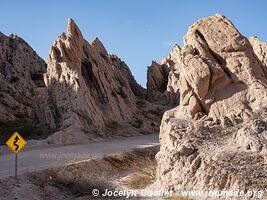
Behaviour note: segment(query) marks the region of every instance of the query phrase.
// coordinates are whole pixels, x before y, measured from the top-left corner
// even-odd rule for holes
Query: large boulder
[[[228,19],[221,15],[217,14],[215,16],[200,20],[190,27],[184,39],[185,46],[180,53],[180,60],[178,64],[180,68],[179,79],[180,105],[175,112],[177,117],[198,118],[204,115],[209,116],[215,120],[221,120],[226,116],[231,119],[237,117],[246,118],[250,116],[252,112],[257,110],[266,105],[267,98],[266,91],[266,85],[267,83],[265,66],[256,55],[248,39],[243,36],[239,33]]]

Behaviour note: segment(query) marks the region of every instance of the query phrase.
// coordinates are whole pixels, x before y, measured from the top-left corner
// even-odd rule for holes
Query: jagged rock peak
[[[267,44],[261,41],[255,36],[249,38],[250,43],[252,46],[255,54],[256,54],[260,61],[265,67],[262,69],[265,70],[266,75],[267,73]]]
[[[96,37],[91,43],[92,46],[98,50],[101,55],[106,56],[108,55],[108,53],[101,41],[100,41],[98,37]]]
[[[44,76],[44,80],[47,86],[53,81],[57,80],[64,79],[69,76],[73,77],[77,77],[77,74],[80,69],[78,69],[84,53],[83,48],[85,44],[85,41],[80,30],[73,20],[69,18],[67,28],[67,37],[65,33],[63,33],[59,36],[57,38],[50,50],[48,57],[48,65],[47,72]],[[62,67],[57,63],[68,63],[68,65]],[[77,86],[77,81],[75,85]],[[69,64],[72,63],[72,65]]]
[[[155,103],[166,105],[169,109],[177,105],[179,101],[179,97],[178,86],[176,77],[180,68],[177,64],[181,62],[180,59],[180,55],[181,49],[178,44],[175,44],[172,49],[170,53],[159,62],[153,60],[152,63],[148,68],[147,73],[147,95],[149,100]]]
[[[167,66],[162,66],[157,62],[153,60],[149,68],[148,69],[147,83],[147,87],[149,91],[158,91],[162,93],[164,93],[167,87],[168,75],[168,70]]]
[[[171,52],[166,56],[168,57],[165,57],[158,63],[162,65],[167,63],[171,60],[175,60],[175,59],[179,58],[179,54],[181,50],[181,49],[178,44],[174,44],[174,47],[173,45]]]
[[[67,32],[68,36],[71,36],[69,37],[73,36],[79,38],[83,38],[83,36],[79,28],[76,24],[73,19],[69,18],[68,17],[67,28]]]
[[[137,105],[138,98],[143,98],[144,89],[135,81],[127,65],[116,56],[109,55],[101,41],[97,38],[90,43],[83,38],[79,29],[72,19],[68,19],[68,32],[67,36],[61,35],[51,48],[49,55],[48,69],[45,75],[45,81],[47,86],[47,90],[40,93],[39,100],[43,111],[40,117],[46,121],[47,126],[55,132],[51,138],[52,141],[58,143],[71,143],[106,135],[112,136],[114,130],[118,134],[125,135],[129,133],[136,134],[145,130],[149,131],[157,128],[153,123],[149,123],[149,119],[145,119],[143,128],[137,129],[133,126],[137,126],[134,119],[140,116],[139,120],[145,117],[139,115],[140,111]]]
[[[148,67],[147,72],[147,96],[148,100],[156,104],[160,104],[166,106],[166,109],[170,109],[174,106],[176,106],[179,98],[177,93],[176,86],[172,87],[172,82],[171,84],[174,74],[174,70],[173,61],[168,57],[163,60],[159,63],[155,61],[152,61],[152,64]]]

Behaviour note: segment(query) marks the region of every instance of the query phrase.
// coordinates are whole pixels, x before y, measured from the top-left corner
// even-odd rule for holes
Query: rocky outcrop
[[[224,190],[229,191],[259,191],[263,192],[267,190],[266,180],[267,169],[266,165],[267,161],[267,150],[266,146],[267,142],[266,111],[259,113],[251,118],[247,121],[230,127],[224,127],[201,120],[196,121],[172,118],[164,119],[161,126],[161,144],[160,151],[156,156],[158,163],[157,173],[158,178],[157,182],[153,185],[154,189],[164,188],[170,190],[178,192],[185,190],[213,191],[217,190],[222,191]],[[232,197],[223,197],[220,199],[235,199]],[[238,199],[249,199],[249,197],[245,196]],[[218,197],[214,196],[209,199],[218,199]],[[202,199],[200,196],[195,199]]]
[[[208,115],[215,120],[221,120],[226,116],[231,119],[237,116],[244,118],[249,117],[252,112],[259,109],[266,104],[266,85],[267,81],[264,66],[255,54],[249,41],[238,32],[228,19],[220,15],[216,15],[206,19],[200,20],[191,26],[187,34],[184,39],[185,47],[181,50],[180,55],[181,59],[179,63],[180,69],[179,77],[180,105],[175,112],[178,116],[176,117],[198,118],[204,115]]]
[[[36,119],[34,90],[38,87],[44,87],[43,74],[46,70],[46,64],[36,53],[24,40],[19,37],[15,35],[6,36],[0,32],[0,114],[1,118],[0,121],[1,125],[11,122],[21,120],[34,120]]]
[[[171,108],[179,103],[179,93],[176,80],[177,80],[177,71],[176,73],[177,68],[176,63],[178,63],[177,59],[177,55],[180,51],[179,45],[175,45],[172,50],[170,54],[160,62],[152,61],[152,65],[148,67],[147,74],[147,99],[155,104],[159,104],[165,106],[170,109]]]
[[[249,40],[240,34],[229,20],[220,14],[199,20],[190,27],[184,39],[185,46],[181,49],[177,47],[177,52],[172,60],[174,68],[173,75],[169,80],[167,86],[178,91],[180,95],[180,101],[177,107],[166,112],[163,117],[160,129],[160,138],[161,148],[157,156],[158,164],[158,182],[153,186],[158,186],[173,190],[229,190],[240,189],[245,191],[249,189],[266,190],[267,186],[265,181],[267,172],[266,164],[267,160],[266,113],[263,108],[267,108],[267,78],[265,56],[266,45],[254,38]]]
[[[256,36],[252,36],[254,37],[249,38],[249,41],[252,46],[254,52],[258,58],[261,63],[262,63],[264,67],[263,70],[264,70],[266,74],[267,72],[267,44],[263,42],[261,42]]]
[[[37,96],[40,107],[39,118],[43,120],[55,133],[51,138],[52,142],[61,143],[66,143],[79,142],[98,137],[121,135],[130,135],[153,132],[156,127],[153,121],[143,116],[144,108],[140,109],[140,106],[146,107],[146,102],[143,98],[145,91],[141,86],[136,83],[127,65],[116,56],[108,54],[105,48],[97,37],[91,44],[85,40],[81,32],[73,20],[69,19],[67,35],[63,34],[58,37],[51,49],[49,54],[47,72],[44,76],[45,83],[48,88],[37,90]]]
[[[157,98],[167,90],[168,77],[169,71],[168,67],[165,65],[161,65],[155,61],[154,60],[149,68],[148,66],[147,75],[147,80],[148,98],[155,101]]]

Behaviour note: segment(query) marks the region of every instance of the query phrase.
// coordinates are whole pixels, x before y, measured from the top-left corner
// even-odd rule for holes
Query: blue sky
[[[25,39],[42,58],[46,60],[50,48],[57,36],[66,31],[67,19],[69,17],[73,18],[80,28],[85,38],[90,41],[97,36],[104,44],[109,52],[117,55],[128,64],[133,74],[139,83],[145,86],[146,82],[146,71],[152,60],[159,60],[168,54],[171,49],[173,43],[177,43],[182,46],[182,39],[191,24],[200,18],[209,16],[218,12],[224,14],[230,19],[243,35],[247,36],[256,35],[263,41],[267,42],[267,28],[266,24],[267,16],[267,1],[261,0],[256,1],[242,0],[180,0],[109,0],[45,0],[41,1],[33,0],[11,0],[1,2],[0,23],[0,31],[7,35],[14,33]]]

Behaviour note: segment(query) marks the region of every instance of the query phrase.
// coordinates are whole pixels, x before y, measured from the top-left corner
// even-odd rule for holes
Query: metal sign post
[[[15,179],[17,179],[17,157],[18,157],[16,153],[15,155]]]
[[[23,148],[26,144],[27,143],[18,132],[15,132],[9,139],[6,143],[6,144],[15,154],[15,179],[17,179],[17,172],[18,158],[18,154]]]

